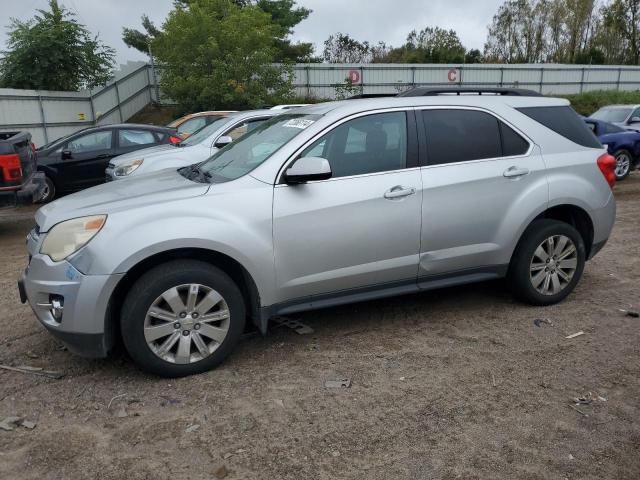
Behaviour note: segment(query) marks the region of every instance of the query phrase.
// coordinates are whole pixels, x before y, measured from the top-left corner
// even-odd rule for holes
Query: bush
[[[614,104],[640,104],[640,91],[620,91],[608,90],[606,91],[592,91],[579,94],[567,95],[557,95],[569,100],[576,111],[580,114],[586,116],[590,115],[603,106]]]

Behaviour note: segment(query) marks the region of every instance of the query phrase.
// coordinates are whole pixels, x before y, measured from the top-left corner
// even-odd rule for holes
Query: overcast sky
[[[503,0],[298,0],[298,4],[314,10],[309,18],[298,25],[293,39],[311,42],[316,45],[316,54],[321,54],[323,41],[331,34],[337,32],[347,33],[358,40],[374,42],[383,41],[394,46],[401,46],[410,30],[433,26],[456,30],[466,48],[483,49],[488,24]],[[145,56],[129,48],[121,41],[122,26],[140,28],[139,20],[142,14],[147,14],[156,24],[160,25],[172,7],[172,0],[58,0],[76,15],[93,33],[98,33],[103,41],[117,50],[117,60],[121,63],[131,60],[144,60]],[[0,0],[1,24],[0,29],[0,50],[4,49],[6,40],[6,27],[9,22],[9,16],[25,20],[32,17],[36,8],[46,8],[48,0]]]

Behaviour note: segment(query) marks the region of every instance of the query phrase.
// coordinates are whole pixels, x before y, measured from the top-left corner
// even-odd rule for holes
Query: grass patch
[[[556,95],[559,97],[565,98],[569,100],[576,111],[580,114],[586,116],[590,115],[603,106],[614,104],[640,104],[640,91],[620,91],[608,90],[606,91],[592,91],[579,94],[567,95]]]

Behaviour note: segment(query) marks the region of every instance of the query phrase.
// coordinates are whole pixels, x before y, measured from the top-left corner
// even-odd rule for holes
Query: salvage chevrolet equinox
[[[172,378],[202,372],[219,364],[230,354],[244,330],[247,318],[266,334],[269,318],[306,310],[506,276],[516,298],[533,305],[549,305],[561,301],[576,287],[586,262],[604,246],[614,225],[615,203],[612,193],[616,163],[565,100],[541,97],[533,92],[496,89],[490,92],[445,91],[417,89],[397,97],[349,100],[306,107],[274,117],[200,164],[158,172],[99,186],[55,201],[36,212],[36,228],[28,234],[29,263],[19,282],[21,301],[29,302],[40,322],[73,351],[84,356],[103,357],[120,341],[136,364],[148,372]]]

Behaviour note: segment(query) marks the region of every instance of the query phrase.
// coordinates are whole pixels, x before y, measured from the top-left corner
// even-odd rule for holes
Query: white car
[[[117,180],[169,168],[178,168],[194,164],[205,160],[213,155],[216,151],[254,129],[269,118],[283,112],[276,110],[256,110],[232,114],[227,117],[218,119],[195,133],[178,145],[163,145],[140,150],[115,157],[109,163],[105,172],[107,181]]]

